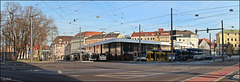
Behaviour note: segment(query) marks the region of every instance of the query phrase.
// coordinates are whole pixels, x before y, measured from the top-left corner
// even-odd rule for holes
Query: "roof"
[[[104,35],[94,35],[86,39],[103,39],[106,34],[102,34]]]
[[[161,36],[162,35],[170,35],[170,31],[157,31],[153,32],[141,32],[141,36],[154,36],[158,34],[159,32]],[[178,30],[177,29],[176,34],[191,34],[198,35],[192,32],[193,31],[186,30]],[[134,37],[139,36],[139,32],[134,32],[131,37]],[[153,34],[155,35],[152,35]]]
[[[141,36],[154,36],[158,33],[156,32],[141,32],[141,34],[140,32]],[[135,32],[130,36],[133,37],[139,36],[139,32]]]
[[[239,33],[240,30],[223,30],[224,33]],[[220,32],[216,33],[218,34],[222,32],[221,30]]]
[[[104,32],[99,32],[89,31],[85,31],[87,32],[82,32],[81,31],[81,35],[84,35],[84,37],[89,37],[91,34],[91,36],[94,35],[99,35],[101,33],[106,33],[103,31]],[[75,37],[80,35],[80,34],[80,33],[79,33],[74,36]]]
[[[113,33],[109,33],[111,34],[107,34],[107,35],[103,37],[106,38],[116,38],[121,34],[119,33],[115,33],[117,34]]]
[[[57,39],[62,39],[62,41],[71,41],[73,37],[74,36],[57,36],[54,40],[54,42],[58,43],[59,40]]]
[[[133,43],[139,43],[139,40],[131,39],[118,38],[114,38],[112,39],[106,40],[96,43],[83,46],[82,48],[91,47],[92,46],[104,44],[116,42],[120,42]],[[159,42],[155,41],[141,40],[141,44],[149,44],[164,45],[170,45],[170,43],[166,42]],[[176,44],[173,45],[178,46],[192,46],[190,45]]]

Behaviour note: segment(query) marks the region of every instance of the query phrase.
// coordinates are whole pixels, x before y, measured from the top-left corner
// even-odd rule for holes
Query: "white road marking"
[[[94,75],[97,76],[104,77],[113,78],[128,79],[141,77],[145,77],[155,75],[162,74],[166,74],[164,73],[155,73],[149,72],[135,71],[127,71],[129,72],[124,72],[112,73],[108,74]]]

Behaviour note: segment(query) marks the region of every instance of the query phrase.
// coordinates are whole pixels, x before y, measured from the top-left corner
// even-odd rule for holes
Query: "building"
[[[144,40],[155,41],[155,37],[157,34],[157,32],[143,32],[143,30],[140,34],[141,36],[141,40]],[[138,40],[139,40],[139,32],[133,32],[132,36],[131,34],[131,39]]]
[[[84,48],[88,49],[89,47],[100,46],[100,54],[106,54],[107,56],[107,60],[114,61],[132,61],[136,59],[138,55],[139,44],[139,40],[132,39],[118,38],[112,38],[114,39],[110,39],[106,40],[91,44],[83,46],[82,48]],[[141,40],[141,51],[144,53],[151,49],[158,48],[159,45],[164,46],[169,46],[170,44],[166,42],[160,42],[144,40]],[[180,44],[175,44],[173,45],[177,46]],[[192,46],[190,45],[185,45],[188,46]],[[97,48],[93,48],[95,49]],[[93,50],[95,51],[97,50]]]
[[[238,52],[240,46],[239,43],[240,39],[239,38],[239,30],[223,30],[224,40],[224,44],[225,46],[228,42],[232,44],[234,48],[234,54],[239,54],[239,50]],[[216,37],[217,41],[216,39],[217,43],[217,50],[220,51],[221,54],[222,48],[222,31],[221,31],[216,34]]]
[[[75,35],[71,41],[71,53],[79,52],[77,51],[80,50],[80,33],[79,33]],[[82,32],[81,35],[81,44],[82,46],[86,45],[86,39],[94,35],[98,35],[102,33],[106,33],[104,31],[102,32],[97,32],[89,31],[85,31],[87,32]]]
[[[87,45],[99,42],[106,40],[112,39],[115,38],[123,38],[125,37],[121,35],[121,34],[117,32],[113,32],[108,34],[103,33],[99,35],[95,35],[90,37],[86,39],[86,45]],[[98,45],[96,46],[94,46],[86,48],[86,51],[88,51],[96,53],[100,53],[101,52],[100,47],[102,46]]]
[[[52,51],[52,55],[53,55],[58,59],[62,59],[62,57],[65,53],[65,47],[69,44],[73,37],[74,36],[57,36],[52,43],[50,48]]]
[[[210,50],[210,43],[209,39],[203,38],[204,39],[199,39],[199,49],[205,49]]]
[[[193,45],[191,46],[185,46],[182,48],[198,48],[198,35],[188,30],[181,31],[177,30],[175,35],[173,36],[177,36],[176,40],[173,40],[173,43],[176,43],[186,45]],[[165,29],[161,28],[159,29],[157,30],[159,31],[151,32],[141,32],[141,40],[147,40],[151,41],[166,42],[171,43],[171,38],[170,31],[165,31],[163,30]],[[133,39],[137,40],[139,37],[139,33],[135,32],[134,32],[131,37],[131,39]],[[171,46],[166,46],[162,47],[161,45],[161,49],[164,50],[171,50]],[[179,46],[177,48],[177,46],[173,48],[175,49],[183,49]]]
[[[199,38],[198,40],[199,36],[198,35],[188,30],[181,31],[177,30],[176,33],[175,37],[176,36],[177,36],[175,42],[175,43],[180,44],[188,45],[192,45],[192,47],[188,47],[190,46],[184,48],[198,48],[198,44]],[[181,47],[177,46],[179,47],[175,47],[175,49],[181,49]]]

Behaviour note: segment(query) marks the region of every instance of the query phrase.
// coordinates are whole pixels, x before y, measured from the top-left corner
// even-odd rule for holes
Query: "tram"
[[[164,50],[149,50],[146,55],[146,60],[149,61],[169,61],[169,59],[170,51]]]

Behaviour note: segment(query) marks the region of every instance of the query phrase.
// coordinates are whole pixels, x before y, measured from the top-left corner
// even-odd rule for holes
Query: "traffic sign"
[[[32,51],[29,52],[32,53]]]
[[[34,50],[37,50],[36,46],[35,48],[34,46]]]

